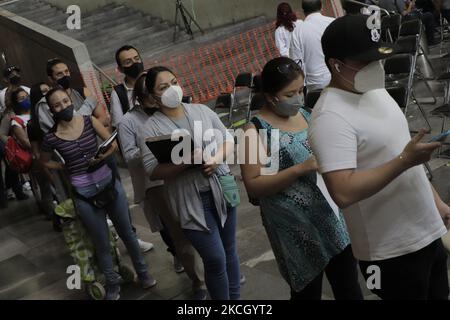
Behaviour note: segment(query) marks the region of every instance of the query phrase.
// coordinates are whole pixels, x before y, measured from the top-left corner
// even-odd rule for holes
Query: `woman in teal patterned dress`
[[[317,185],[317,164],[307,140],[307,133],[310,114],[302,108],[301,94],[304,81],[303,72],[295,62],[288,58],[282,57],[268,61],[262,73],[262,92],[266,103],[259,113],[246,128],[246,134],[250,130],[266,129],[268,141],[265,153],[270,154],[271,139],[279,138],[279,149],[278,156],[279,170],[274,174],[268,175],[260,170],[272,165],[277,157],[271,156],[272,163],[264,166],[258,157],[258,164],[249,163],[251,153],[257,151],[250,148],[256,144],[248,143],[245,147],[246,162],[241,167],[243,179],[249,196],[258,199],[261,209],[262,220],[267,233],[281,273],[291,288],[291,299],[320,300],[322,293],[322,280],[324,271],[332,287],[335,299],[363,299],[358,280],[356,262],[351,251],[350,241],[342,215],[338,217],[334,212]]]

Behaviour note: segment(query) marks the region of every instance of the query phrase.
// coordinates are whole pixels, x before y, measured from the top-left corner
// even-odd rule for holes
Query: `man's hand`
[[[448,205],[443,202],[439,205],[438,204],[438,209],[441,216],[447,229],[450,229],[450,208]]]
[[[424,163],[430,161],[431,156],[435,149],[439,148],[442,144],[438,142],[428,143],[423,143],[419,141],[424,137],[426,130],[422,128],[419,133],[413,137],[411,141],[407,145],[400,156],[403,161],[408,169],[413,167]]]

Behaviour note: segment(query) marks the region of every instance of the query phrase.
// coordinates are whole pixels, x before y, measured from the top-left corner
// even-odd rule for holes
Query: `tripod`
[[[178,22],[179,15],[181,15],[182,21],[183,21],[185,30],[187,34],[191,36],[191,40],[194,39],[194,34],[191,28],[192,21],[201,32],[203,35],[204,33],[203,29],[199,26],[198,22],[194,19],[190,12],[187,10],[182,2],[182,0],[176,0],[176,9],[175,20],[174,34],[173,41],[175,42],[177,37],[178,29],[179,29]],[[188,19],[189,16],[189,21]]]

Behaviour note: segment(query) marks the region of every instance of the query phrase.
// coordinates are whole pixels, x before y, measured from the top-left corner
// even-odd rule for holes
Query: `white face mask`
[[[341,76],[342,79],[354,86],[355,90],[361,93],[365,93],[372,90],[385,88],[385,71],[381,60],[377,60],[370,63],[358,71],[357,72],[354,79],[354,83],[348,80]],[[355,71],[358,69],[355,69],[342,63],[341,63],[350,69]]]
[[[181,87],[177,85],[175,86],[171,86],[167,89],[166,89],[161,97],[161,102],[165,107],[170,108],[175,108],[179,107],[182,101],[183,95],[183,91]]]

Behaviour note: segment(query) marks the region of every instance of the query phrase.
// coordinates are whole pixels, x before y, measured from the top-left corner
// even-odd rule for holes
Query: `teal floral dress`
[[[316,172],[301,177],[288,188],[274,195],[259,199],[261,210],[262,220],[272,247],[279,268],[282,275],[294,291],[300,292],[324,270],[331,258],[342,252],[350,243],[349,237],[342,214],[339,219],[329,205],[316,184],[317,178]],[[305,162],[312,154],[307,138],[307,129],[303,131],[294,133],[279,130],[280,143],[279,160],[279,171],[283,170],[297,164]],[[271,125],[260,117],[256,116],[262,128],[267,130],[269,139],[273,129]],[[308,123],[310,120],[310,114],[301,108],[301,113]],[[255,124],[255,119],[251,120]]]

